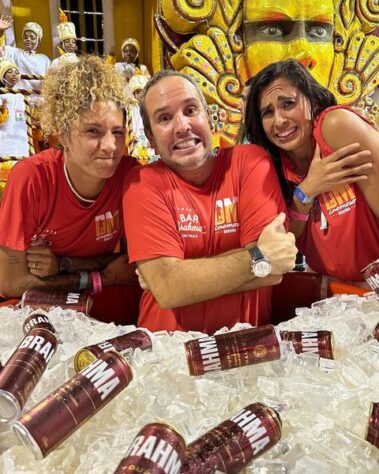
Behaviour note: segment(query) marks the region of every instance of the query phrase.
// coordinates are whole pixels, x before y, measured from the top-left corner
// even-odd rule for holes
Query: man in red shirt
[[[211,146],[212,134],[205,101],[200,90],[188,77],[173,71],[161,71],[147,84],[141,100],[141,112],[147,136],[161,157],[159,162],[131,171],[126,179],[123,206],[130,261],[135,262],[148,288],[143,294],[138,324],[153,330],[196,330],[212,333],[224,325],[230,327],[238,322],[249,322],[254,325],[268,323],[270,319],[270,286],[280,282],[282,275],[294,267],[296,251],[294,236],[285,230],[285,206],[274,168],[264,150],[254,145],[242,145],[213,152]]]

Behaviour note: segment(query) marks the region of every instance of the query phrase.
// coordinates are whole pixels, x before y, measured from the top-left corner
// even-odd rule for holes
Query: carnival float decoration
[[[159,0],[155,23],[161,39],[162,67],[170,67],[191,76],[201,88],[209,105],[213,124],[222,141],[227,144],[235,143],[241,119],[240,102],[245,82],[264,67],[272,62],[295,57],[307,67],[315,78],[335,94],[338,103],[364,108],[374,123],[379,119],[379,109],[371,97],[379,82],[379,3],[374,0]]]

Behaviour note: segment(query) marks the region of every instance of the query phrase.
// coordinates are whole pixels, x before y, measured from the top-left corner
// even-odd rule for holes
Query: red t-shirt
[[[48,149],[19,163],[11,170],[0,208],[0,244],[15,250],[26,250],[34,238],[42,237],[51,243],[52,251],[57,255],[64,255],[74,257],[90,257],[112,252],[123,233],[122,196],[123,183],[126,175],[137,163],[134,159],[124,156],[115,173],[106,183],[95,203],[89,207],[82,206],[73,195],[64,176],[62,150]]]
[[[254,145],[244,145],[220,150],[209,178],[202,186],[198,187],[186,182],[161,161],[132,171],[126,180],[124,199],[124,218],[130,258],[132,262],[167,256],[183,259],[214,256],[230,250],[240,248],[257,239],[265,226],[280,212],[286,210],[274,167],[264,150]],[[224,325],[230,327],[239,322],[249,322],[255,325],[269,323],[271,304],[271,287],[218,297],[207,301],[170,310],[161,309],[150,292],[145,290],[141,302],[139,324],[152,330],[198,330],[211,334]]]
[[[353,183],[337,187],[316,197],[320,207],[315,206],[311,213],[305,230],[298,242],[299,249],[306,257],[307,262],[312,270],[347,281],[362,281],[363,277],[359,271],[379,256],[379,220],[370,209],[358,185]],[[327,156],[334,151],[325,141],[322,136],[321,128],[324,117],[331,110],[338,108],[345,108],[356,114],[355,111],[344,106],[334,106],[325,110],[316,118],[313,132],[315,140],[319,144],[322,156]],[[282,156],[282,164],[284,173],[287,179],[298,184],[303,180],[293,172],[288,157]],[[321,215],[318,209],[321,209],[328,223],[327,229],[320,229]]]

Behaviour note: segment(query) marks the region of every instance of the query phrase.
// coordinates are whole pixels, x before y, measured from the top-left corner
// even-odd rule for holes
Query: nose
[[[116,139],[113,133],[109,132],[104,134],[101,141],[101,149],[106,155],[107,156],[112,156],[117,147],[116,144]]]
[[[279,129],[286,125],[288,122],[288,120],[283,110],[279,109],[276,109],[274,115],[274,123],[275,127]]]
[[[185,136],[191,129],[190,121],[190,117],[187,116],[182,113],[178,113],[175,118],[174,124],[175,128],[175,134],[178,136]]]

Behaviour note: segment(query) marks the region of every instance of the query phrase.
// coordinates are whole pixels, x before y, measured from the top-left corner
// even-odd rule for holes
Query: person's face
[[[151,125],[152,137],[148,137],[163,161],[179,174],[187,176],[200,170],[207,162],[212,143],[212,137],[208,114],[194,85],[184,78],[176,76],[169,76],[162,79],[155,85],[150,88],[145,97],[145,106]]]
[[[127,44],[123,49],[122,53],[124,61],[128,63],[133,63],[135,60],[137,56],[137,51],[135,47],[133,45]]]
[[[17,83],[20,79],[21,76],[19,71],[18,69],[13,67],[13,68],[8,69],[4,76],[4,80],[8,85],[12,87],[17,84]]]
[[[38,45],[38,39],[37,35],[33,32],[29,30],[26,30],[23,35],[23,40],[24,50],[27,51],[33,51],[37,49]]]
[[[245,7],[244,31],[246,58],[251,76],[255,75],[267,65],[278,61],[292,58],[296,59],[304,65],[318,82],[327,87],[334,58],[333,35],[334,13],[334,0],[259,0],[249,1],[245,0]]]
[[[133,93],[134,98],[139,102],[142,92],[142,89],[136,89]]]
[[[92,109],[85,112],[81,115],[78,125],[74,127],[68,136],[61,137],[62,143],[65,147],[65,155],[67,160],[67,164],[72,168],[79,169],[82,175],[84,174],[92,178],[103,179],[110,178],[115,172],[124,152],[125,140],[125,122],[123,112],[112,102],[96,103]]]
[[[311,111],[309,102],[299,89],[286,79],[281,78],[274,81],[261,91],[259,99],[259,111],[264,131],[269,141],[293,157],[307,157],[310,151],[312,144],[311,140],[313,127],[312,128]]]
[[[62,41],[62,45],[65,52],[68,53],[75,53],[76,49],[77,51],[77,47],[76,40],[72,38],[71,39],[67,39]]]

